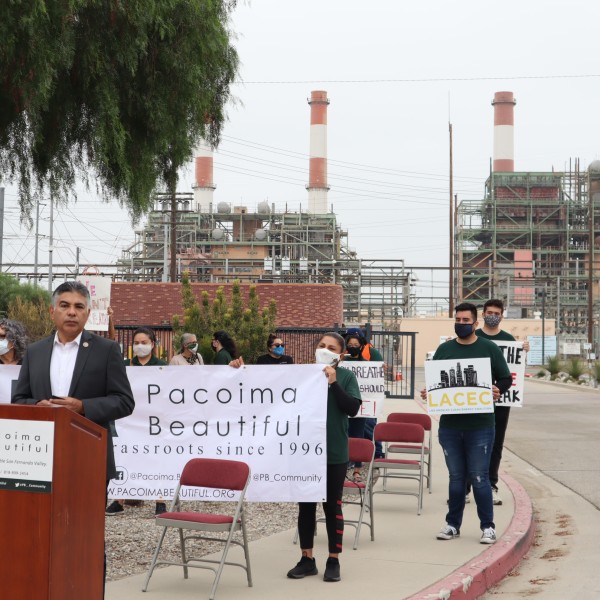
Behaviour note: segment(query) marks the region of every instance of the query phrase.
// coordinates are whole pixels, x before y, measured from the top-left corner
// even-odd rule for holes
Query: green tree
[[[31,284],[21,284],[16,278],[9,274],[4,273],[0,273],[0,315],[7,315],[12,304],[18,297],[25,301],[43,304],[46,308],[50,306],[50,295],[45,289],[37,287]]]
[[[235,341],[239,352],[248,364],[253,364],[258,356],[265,353],[267,336],[276,328],[277,306],[275,301],[271,299],[266,309],[260,310],[260,299],[255,285],[250,285],[247,303],[244,301],[239,280],[234,281],[231,290],[231,299],[227,298],[223,287],[219,287],[211,304],[207,291],[203,291],[199,304],[193,293],[188,273],[184,273],[182,281],[182,305],[184,313],[183,323],[176,314],[173,319],[175,349],[179,351],[182,332],[196,333],[199,343],[199,350],[207,364],[212,363],[214,354],[211,348],[212,335],[215,331],[226,330]]]
[[[63,200],[73,194],[77,174],[88,184],[92,174],[106,195],[126,205],[135,218],[149,208],[153,192],[161,186],[174,195],[178,170],[190,157],[200,138],[217,145],[238,63],[228,22],[236,0],[140,0],[132,3],[119,0],[66,0],[62,2],[30,1],[0,3],[0,68],[3,76],[0,85],[0,177],[19,183],[22,217],[29,220],[36,193],[48,190],[52,198]]]
[[[49,309],[49,303],[42,298],[29,300],[18,295],[10,305],[8,311],[8,318],[22,323],[27,333],[29,342],[33,342],[46,337],[51,334],[54,329],[54,324],[50,316]]]

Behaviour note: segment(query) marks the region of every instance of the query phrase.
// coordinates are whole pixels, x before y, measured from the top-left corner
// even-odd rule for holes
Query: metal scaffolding
[[[597,341],[598,316],[598,285],[600,266],[596,259],[600,233],[600,171],[594,162],[588,171],[580,171],[576,161],[575,168],[566,172],[528,172],[492,173],[486,182],[484,199],[480,201],[463,201],[458,205],[455,241],[456,259],[456,288],[461,299],[479,304],[492,297],[504,299],[510,316],[532,317],[540,313],[543,302],[546,318],[556,319],[557,331],[566,339]]]

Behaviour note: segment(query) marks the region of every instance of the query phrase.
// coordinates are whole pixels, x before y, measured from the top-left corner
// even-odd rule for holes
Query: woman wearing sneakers
[[[316,362],[325,365],[323,371],[329,383],[327,399],[327,483],[326,500],[323,505],[325,513],[329,552],[324,574],[324,581],[333,582],[341,580],[340,573],[339,554],[342,550],[343,524],[342,504],[341,500],[348,461],[348,417],[356,415],[361,406],[360,392],[356,378],[350,369],[337,369],[338,363],[342,360],[345,349],[344,339],[336,333],[327,333],[319,340],[315,353]],[[299,563],[287,573],[288,578],[297,579],[318,574],[313,548],[316,522],[316,502],[303,502],[299,504],[298,529],[302,555]]]

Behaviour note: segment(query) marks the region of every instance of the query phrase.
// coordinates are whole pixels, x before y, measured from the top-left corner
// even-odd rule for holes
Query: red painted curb
[[[522,486],[510,476],[503,474],[501,478],[513,495],[515,508],[513,517],[507,529],[494,545],[490,547],[443,579],[415,594],[404,600],[475,600],[506,576],[509,571],[517,565],[530,548],[533,542],[535,527],[531,500]]]

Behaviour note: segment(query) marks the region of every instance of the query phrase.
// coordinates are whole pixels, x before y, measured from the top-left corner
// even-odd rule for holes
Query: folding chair
[[[347,479],[344,483],[344,495],[343,504],[360,505],[360,512],[357,520],[348,519],[344,516],[344,524],[355,527],[356,530],[353,549],[357,550],[361,527],[363,523],[370,528],[371,541],[374,541],[373,484],[373,466],[375,450],[375,445],[370,439],[349,438],[349,460],[351,464],[357,462],[369,463],[365,482],[358,482]],[[348,500],[347,495],[358,496],[358,500]],[[368,520],[364,520],[367,512],[369,516]]]
[[[248,464],[238,461],[199,458],[190,460],[184,468],[169,511],[156,517],[156,525],[163,528],[160,538],[151,563],[142,591],[146,591],[154,569],[158,564],[183,565],[184,578],[188,579],[188,567],[202,568],[212,570],[215,575],[209,599],[214,599],[224,565],[238,566],[246,570],[248,586],[252,588],[252,581],[243,503],[246,489],[250,480],[250,470]],[[180,492],[182,486],[209,488],[228,491],[239,492],[234,515],[181,511],[181,501]],[[220,561],[188,556],[186,552],[187,540],[207,540],[221,542],[225,544]],[[181,558],[181,562],[157,561],[160,550],[168,528],[174,528],[179,531]],[[225,561],[231,544],[241,546],[244,552],[245,564]],[[227,537],[213,537],[205,535],[184,535],[184,529],[196,532],[223,532]],[[242,542],[233,539],[235,532],[242,532]],[[191,564],[193,561],[205,564]]]
[[[417,515],[421,514],[423,499],[423,483],[425,467],[424,450],[424,428],[420,425],[416,424],[384,422],[376,425],[374,433],[374,441],[380,441],[384,445],[385,457],[375,459],[374,464],[375,468],[380,468],[383,485],[383,489],[374,491],[374,494],[382,493],[417,496],[418,508]],[[418,459],[393,459],[388,457],[387,447],[391,444],[410,444],[419,445],[420,449]],[[418,491],[414,492],[403,490],[387,490],[387,479],[415,479],[418,483]]]
[[[387,418],[387,422],[408,423],[413,423],[421,425],[428,434],[428,439],[424,449],[425,458],[425,462],[427,466],[427,472],[425,475],[427,482],[427,487],[430,494],[432,493],[432,481],[431,477],[432,469],[432,450],[433,446],[432,429],[432,421],[429,415],[422,413],[390,413]],[[390,444],[388,447],[388,453],[416,454],[420,454],[420,446],[413,444]]]

